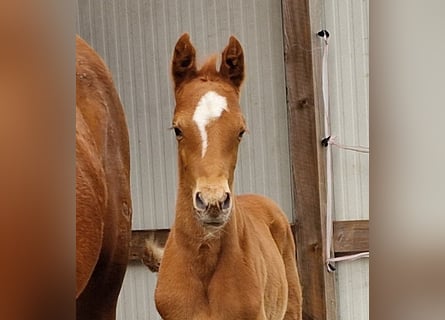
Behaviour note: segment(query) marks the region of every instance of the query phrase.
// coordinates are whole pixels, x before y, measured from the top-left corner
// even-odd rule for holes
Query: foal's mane
[[[213,54],[205,61],[199,70],[198,69],[197,76],[201,79],[211,81],[216,81],[221,79],[222,78],[218,71],[216,67],[218,56],[217,54]]]
[[[213,54],[200,66],[199,70],[195,73],[195,78],[203,81],[222,82],[228,84],[232,88],[233,88],[235,92],[239,93],[239,87],[234,86],[232,82],[226,77],[221,74],[217,67],[219,55],[217,54]]]

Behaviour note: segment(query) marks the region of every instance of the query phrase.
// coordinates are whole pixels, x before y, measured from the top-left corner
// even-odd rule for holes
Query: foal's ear
[[[195,48],[193,46],[190,41],[190,37],[188,33],[184,33],[178,40],[175,46],[172,63],[172,73],[175,86],[175,90],[186,78],[196,75],[196,64],[195,60],[196,54]]]
[[[222,60],[220,70],[220,74],[228,79],[238,88],[240,87],[244,78],[244,56],[243,51],[241,45],[237,39],[232,35],[229,40],[229,43],[222,53]]]

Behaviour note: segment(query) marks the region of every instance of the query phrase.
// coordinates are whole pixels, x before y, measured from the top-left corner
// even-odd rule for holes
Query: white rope
[[[360,253],[351,255],[343,256],[340,257],[330,258],[328,262],[332,262],[349,261],[357,260],[363,258],[369,258],[369,252],[364,252]]]
[[[329,34],[326,30],[322,30],[318,34],[323,40],[322,75],[322,89],[324,105],[324,131],[325,135],[324,144],[326,148],[326,164],[327,168],[326,173],[326,183],[327,185],[326,198],[326,261],[327,270],[331,272],[335,271],[335,267],[333,263],[348,260],[350,261],[362,258],[369,257],[369,252],[367,252],[335,258],[331,256],[331,252],[333,233],[333,220],[332,216],[333,210],[333,204],[332,175],[332,145],[344,149],[358,152],[369,153],[369,148],[358,146],[356,147],[343,145],[336,142],[334,137],[332,137],[330,133],[329,108],[329,94],[328,71],[328,42]]]
[[[327,211],[326,218],[326,237],[327,241],[326,248],[326,263],[329,272],[335,270],[329,264],[331,257],[331,250],[332,232],[333,234],[332,225],[333,227],[332,218],[332,162],[331,157],[332,157],[330,145],[328,143],[326,151],[327,177],[326,178],[327,189],[326,210]],[[325,137],[330,137],[329,104],[328,98],[329,96],[328,89],[329,91],[328,74],[327,64],[328,54],[328,36],[324,31],[323,35],[324,43],[323,47],[322,68],[322,87],[324,106],[324,127]]]
[[[328,140],[327,143],[329,144],[345,150],[348,150],[363,153],[368,153],[369,155],[369,147],[359,146],[350,146],[346,145],[336,142],[336,138],[335,136],[331,136]]]

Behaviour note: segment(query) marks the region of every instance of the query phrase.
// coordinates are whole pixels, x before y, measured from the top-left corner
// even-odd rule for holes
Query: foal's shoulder
[[[236,198],[236,205],[243,215],[248,219],[250,223],[256,224],[258,226],[262,225],[269,229],[270,232],[281,253],[286,248],[292,233],[289,222],[287,217],[278,204],[271,199],[261,195],[255,194],[244,194],[246,195],[241,195]]]
[[[271,199],[262,195],[256,194],[245,194],[237,196],[236,201],[238,207],[247,214],[250,215],[263,218],[267,224],[275,224],[288,225],[288,221],[286,215],[277,203]]]

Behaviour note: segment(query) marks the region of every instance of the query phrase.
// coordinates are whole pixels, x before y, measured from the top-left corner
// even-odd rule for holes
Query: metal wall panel
[[[170,75],[170,61],[173,48],[179,36],[186,31],[190,33],[201,60],[215,52],[221,53],[231,34],[236,35],[244,47],[247,70],[247,78],[242,92],[241,103],[250,130],[241,144],[235,179],[235,188],[238,193],[251,192],[265,194],[277,202],[292,220],[292,199],[288,142],[288,130],[284,75],[281,6],[280,1],[195,0],[191,1],[173,0],[78,0],[76,25],[78,33],[97,50],[112,71],[116,85],[125,109],[129,126],[131,150],[131,180],[133,203],[133,229],[147,229],[168,228],[173,223],[176,191],[176,142],[173,133],[169,131],[174,104]],[[153,304],[153,290],[156,278],[140,265],[129,265],[118,307],[118,319],[159,319]]]
[[[322,29],[326,29],[330,32],[328,68],[329,72],[329,95],[331,132],[339,143],[352,146],[369,146],[369,94],[368,90],[369,76],[369,51],[368,42],[369,32],[368,27],[369,15],[368,8],[369,0],[336,0],[332,1],[320,0],[310,1],[312,30],[314,34]],[[335,148],[332,149],[333,163],[334,219],[340,220],[369,219],[369,155]],[[337,263],[336,279],[338,319],[343,320],[362,320],[369,319],[369,259]],[[321,50],[321,41],[315,41],[314,50]],[[321,53],[314,56],[321,57]]]
[[[157,278],[157,273],[148,272],[148,270],[146,266],[139,263],[131,263],[128,267],[124,282],[119,298],[116,316],[118,320],[146,320],[161,319],[156,309],[154,299],[154,294]]]
[[[278,202],[291,219],[291,193],[286,102],[285,94],[281,15],[281,4],[275,1],[239,1],[176,1],[124,0],[104,1],[78,0],[77,27],[79,34],[97,50],[111,69],[126,112],[130,131],[132,187],[134,212],[133,223],[134,229],[168,228],[173,221],[176,189],[176,142],[173,134],[169,130],[174,104],[171,86],[170,61],[173,48],[179,36],[185,31],[189,32],[202,60],[214,52],[220,53],[225,46],[231,33],[236,35],[244,46],[247,68],[247,77],[242,94],[241,102],[249,128],[249,133],[241,145],[235,181],[235,187],[238,193],[251,192],[265,194]]]

